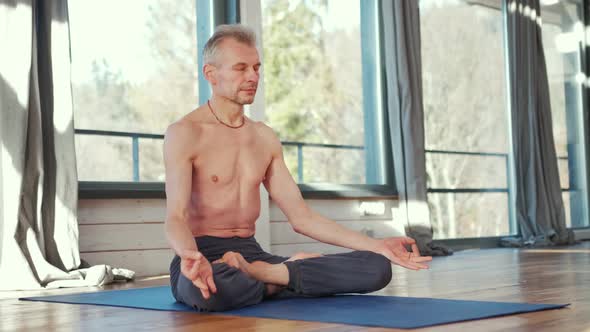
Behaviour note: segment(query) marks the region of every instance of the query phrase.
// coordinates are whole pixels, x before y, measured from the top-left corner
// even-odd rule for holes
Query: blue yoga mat
[[[308,321],[345,324],[376,327],[399,328],[416,328],[449,323],[551,309],[562,308],[569,304],[538,304],[472,301],[423,298],[359,295],[341,295],[332,297],[316,298],[299,298],[265,301],[257,305],[216,314],[249,317],[253,317]],[[171,293],[169,286],[158,287],[52,296],[20,298],[20,300],[64,303],[101,305],[169,311],[195,311],[189,307],[176,302]]]

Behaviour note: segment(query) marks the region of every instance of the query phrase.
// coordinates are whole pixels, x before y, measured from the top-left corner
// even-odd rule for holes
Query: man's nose
[[[247,80],[251,82],[255,82],[257,83],[259,79],[259,74],[256,70],[252,69],[249,69],[247,75]]]

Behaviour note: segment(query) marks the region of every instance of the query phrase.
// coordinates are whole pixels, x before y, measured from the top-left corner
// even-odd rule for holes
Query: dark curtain
[[[435,244],[432,240],[433,233],[430,220],[430,214],[427,197],[424,138],[424,124],[420,24],[418,1],[396,0],[385,0],[380,3],[383,23],[384,52],[387,83],[387,105],[395,172],[395,179],[399,195],[399,214],[405,224],[407,235],[416,239],[422,254],[427,255],[447,255],[452,252],[443,246]]]
[[[573,232],[567,229],[552,128],[552,119],[547,71],[542,41],[540,4],[539,0],[508,0],[507,5],[507,17],[509,61],[513,155],[515,204],[516,216],[520,236],[516,238],[506,238],[501,242],[505,245],[548,245],[573,243]]]

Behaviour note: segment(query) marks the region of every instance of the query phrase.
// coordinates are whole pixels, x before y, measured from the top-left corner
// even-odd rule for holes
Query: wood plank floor
[[[568,308],[431,327],[418,331],[575,331],[590,331],[590,241],[573,246],[544,249],[493,249],[461,251],[450,257],[436,258],[428,271],[414,272],[394,267],[394,278],[388,287],[376,294],[387,295],[499,301],[522,301],[537,303],[572,303]],[[206,315],[202,314],[165,312],[85,305],[75,305],[17,301],[18,296],[27,296],[63,294],[87,291],[98,291],[104,288],[90,288],[27,292],[0,292],[0,331],[135,331],[139,330],[158,331],[317,331],[397,331],[388,329],[308,322]],[[132,288],[169,284],[165,276],[105,287],[104,289]]]

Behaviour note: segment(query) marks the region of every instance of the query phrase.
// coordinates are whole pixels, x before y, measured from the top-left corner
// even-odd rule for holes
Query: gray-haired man
[[[245,116],[243,106],[253,102],[258,85],[260,62],[253,32],[240,25],[219,26],[205,46],[203,74],[212,87],[211,99],[173,124],[167,129],[164,147],[167,203],[166,232],[169,243],[176,253],[170,267],[172,292],[178,301],[203,311],[222,311],[258,303],[267,297],[321,296],[339,293],[365,293],[383,288],[391,280],[391,262],[415,270],[427,268],[425,264],[431,257],[421,257],[413,239],[405,237],[382,239],[374,239],[348,229],[315,213],[306,204],[284,161],[280,141],[272,130],[263,123],[253,121]],[[272,199],[283,211],[295,231],[319,241],[356,250],[350,253],[327,255],[300,253],[290,258],[271,255],[263,251],[254,238],[256,221],[260,211],[259,185],[263,183]]]

